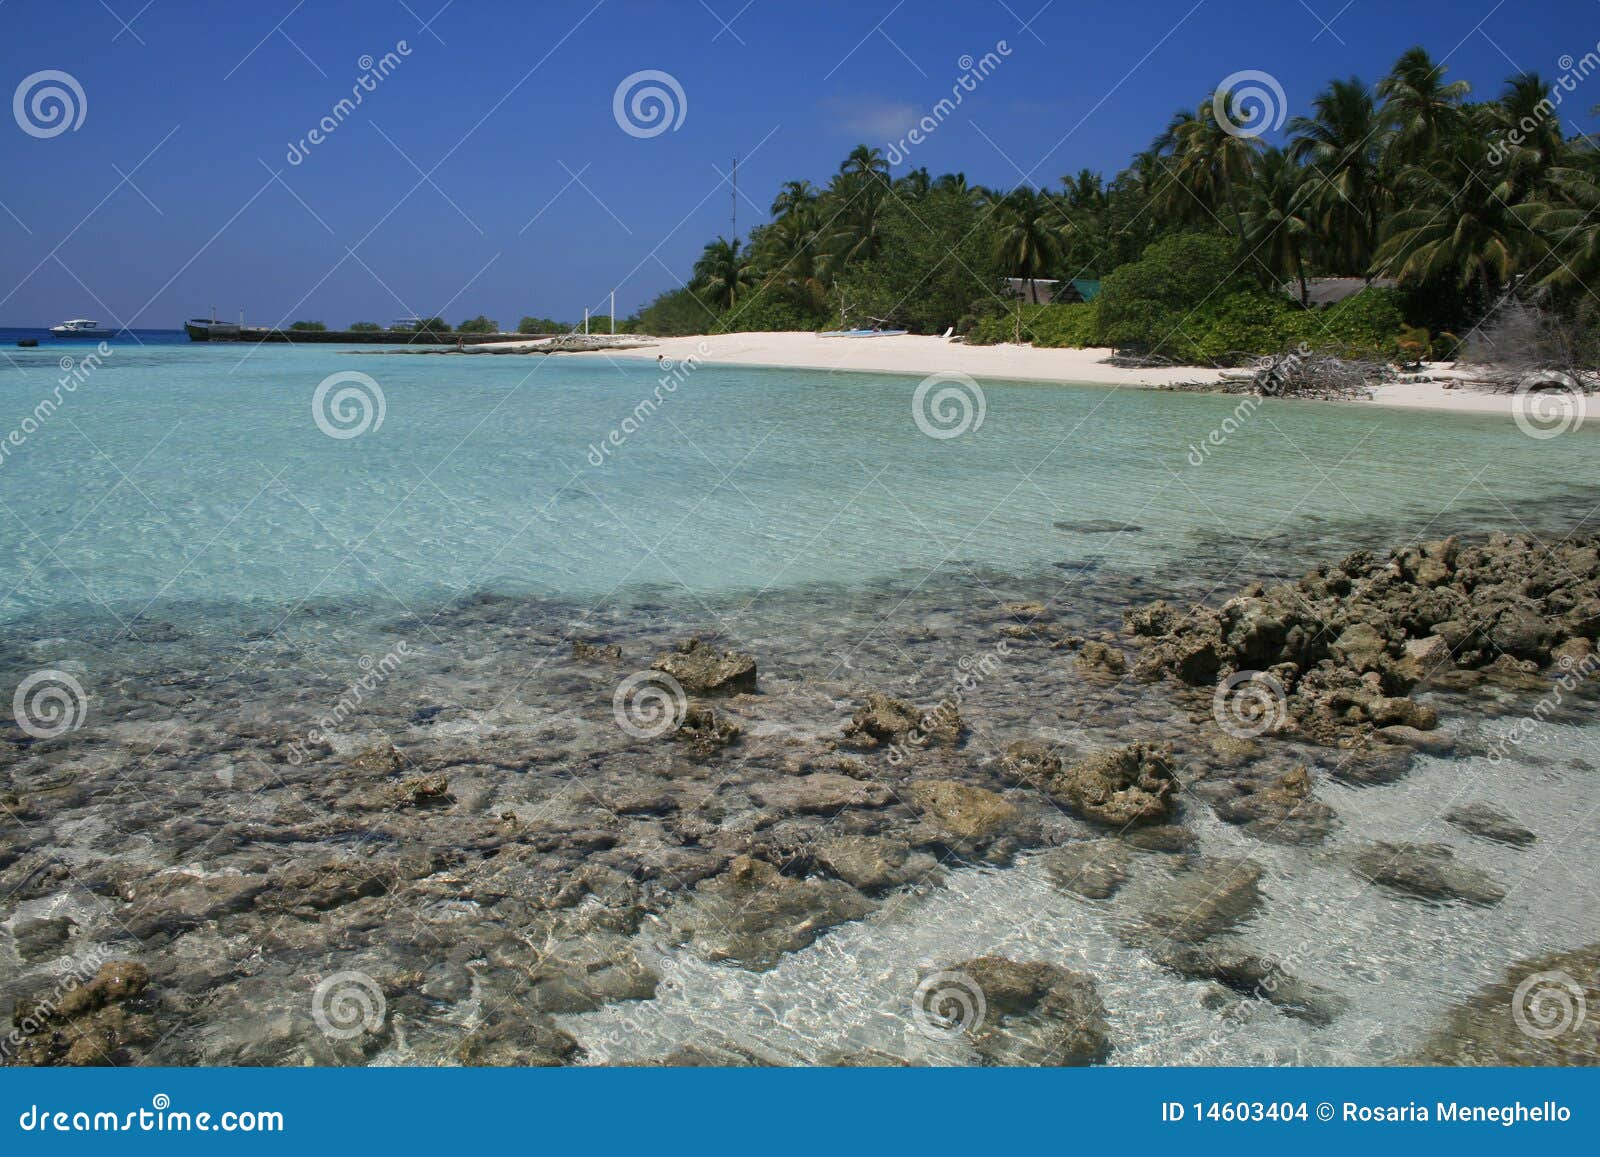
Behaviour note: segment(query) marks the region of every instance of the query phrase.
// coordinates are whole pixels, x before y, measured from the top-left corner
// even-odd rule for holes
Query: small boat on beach
[[[101,327],[97,320],[85,319],[71,319],[49,329],[53,336],[71,338],[108,338],[114,336],[115,331]]]

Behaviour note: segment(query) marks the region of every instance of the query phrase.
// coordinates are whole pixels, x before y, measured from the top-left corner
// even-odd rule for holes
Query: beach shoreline
[[[1105,364],[1112,351],[1106,348],[1050,349],[1015,345],[971,346],[931,336],[902,335],[867,338],[826,337],[804,332],[771,332],[660,338],[648,347],[575,352],[567,356],[652,360],[663,356],[677,364],[691,358],[705,364],[916,376],[938,373],[959,374],[982,380],[1158,389],[1184,386],[1213,387],[1220,385],[1225,371],[1195,366],[1130,368]],[[1392,408],[1513,416],[1515,396],[1460,388],[1467,375],[1447,364],[1431,363],[1422,371],[1433,380],[1392,383],[1377,387],[1367,404]]]

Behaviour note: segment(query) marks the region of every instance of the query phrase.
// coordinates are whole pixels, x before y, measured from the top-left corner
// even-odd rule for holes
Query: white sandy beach
[[[1151,387],[1181,383],[1213,384],[1221,379],[1221,371],[1199,367],[1129,369],[1106,364],[1110,349],[1043,349],[1019,345],[971,346],[934,337],[910,335],[867,338],[825,338],[806,332],[773,332],[656,339],[649,347],[570,354],[565,356],[646,359],[664,356],[679,362],[691,356],[708,363],[838,371],[924,375],[943,371],[990,379],[1097,385]],[[1378,388],[1370,404],[1386,407],[1513,415],[1513,396],[1447,387],[1446,382],[1460,381],[1460,372],[1443,364],[1428,365],[1424,372],[1440,381],[1389,384]]]

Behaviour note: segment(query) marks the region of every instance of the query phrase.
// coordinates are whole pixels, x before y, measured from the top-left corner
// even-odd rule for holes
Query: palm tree
[[[737,236],[730,242],[719,236],[716,240],[708,243],[693,269],[693,284],[699,289],[704,300],[722,310],[732,309],[755,281],[755,271],[747,252],[742,250]]]
[[[1559,116],[1548,85],[1537,74],[1525,73],[1510,79],[1499,101],[1487,107],[1494,117],[1506,163],[1513,172],[1515,187],[1524,199],[1543,184],[1550,169],[1560,164],[1564,143]]]
[[[1370,91],[1357,79],[1335,80],[1313,100],[1313,116],[1293,118],[1289,127],[1295,138],[1291,149],[1296,160],[1310,162],[1323,181],[1317,192],[1318,224],[1326,245],[1328,258],[1344,273],[1366,274],[1376,247],[1386,192],[1380,181],[1380,163],[1386,140],[1384,121]]]
[[[1600,282],[1600,181],[1595,172],[1574,167],[1557,167],[1548,172],[1548,185],[1553,198],[1536,200],[1516,206],[1517,219],[1529,224],[1548,248],[1546,254],[1558,258],[1537,284],[1559,289],[1586,291]]]
[[[886,176],[889,170],[889,166],[880,150],[863,144],[855,147],[841,166],[839,172],[842,177],[864,178],[876,176]]]
[[[1169,189],[1169,199],[1184,217],[1205,223],[1207,218],[1220,223],[1220,214],[1226,209],[1236,233],[1240,231],[1241,213],[1237,189],[1249,179],[1257,152],[1263,147],[1261,140],[1232,133],[1225,126],[1237,123],[1231,95],[1220,90],[1202,102],[1194,114],[1184,111],[1174,116],[1161,140],[1171,148],[1171,167],[1175,188]]]
[[[1107,194],[1103,177],[1090,169],[1084,168],[1075,175],[1061,178],[1067,202],[1072,209],[1096,211],[1105,207],[1107,200]]]
[[[1056,209],[1047,193],[1025,186],[1019,186],[1000,203],[997,213],[996,258],[1008,276],[1028,280],[1030,302],[1037,299],[1036,280],[1050,272],[1058,263],[1061,251],[1061,226],[1055,223]]]
[[[918,199],[926,195],[931,190],[931,178],[925,166],[910,171],[893,183],[895,189],[907,197],[913,199]]]
[[[1509,285],[1523,264],[1535,237],[1512,206],[1513,181],[1509,168],[1490,163],[1490,141],[1480,132],[1459,133],[1449,149],[1439,151],[1426,165],[1410,166],[1401,176],[1404,207],[1389,222],[1386,238],[1375,256],[1375,269],[1412,284],[1453,277],[1462,288],[1477,287],[1481,292],[1485,309],[1491,306],[1500,290]]]
[[[1309,295],[1304,263],[1305,247],[1314,230],[1308,206],[1314,186],[1307,180],[1307,172],[1287,151],[1269,147],[1259,159],[1249,190],[1243,217],[1243,240],[1256,261],[1273,282],[1274,288],[1288,280],[1298,280],[1302,305],[1308,304]]]
[[[1384,115],[1393,131],[1391,147],[1401,163],[1418,163],[1454,133],[1461,123],[1461,103],[1472,90],[1467,81],[1444,82],[1444,66],[1435,64],[1424,48],[1414,47],[1402,55],[1385,78],[1378,83],[1376,92],[1385,101]]]
[[[772,203],[770,210],[771,216],[775,219],[781,218],[794,211],[814,205],[819,194],[809,180],[792,180],[785,183]]]
[[[806,303],[820,308],[826,294],[826,286],[822,277],[823,258],[814,210],[807,207],[789,213],[763,229],[758,242],[754,246],[753,264],[767,283],[777,285],[804,299]]]

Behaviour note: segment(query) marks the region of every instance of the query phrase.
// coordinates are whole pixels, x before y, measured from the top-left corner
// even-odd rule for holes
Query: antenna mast
[[[731,213],[731,225],[734,243],[737,244],[738,237],[737,230],[737,196],[738,160],[737,153],[733,157],[732,176]]]

